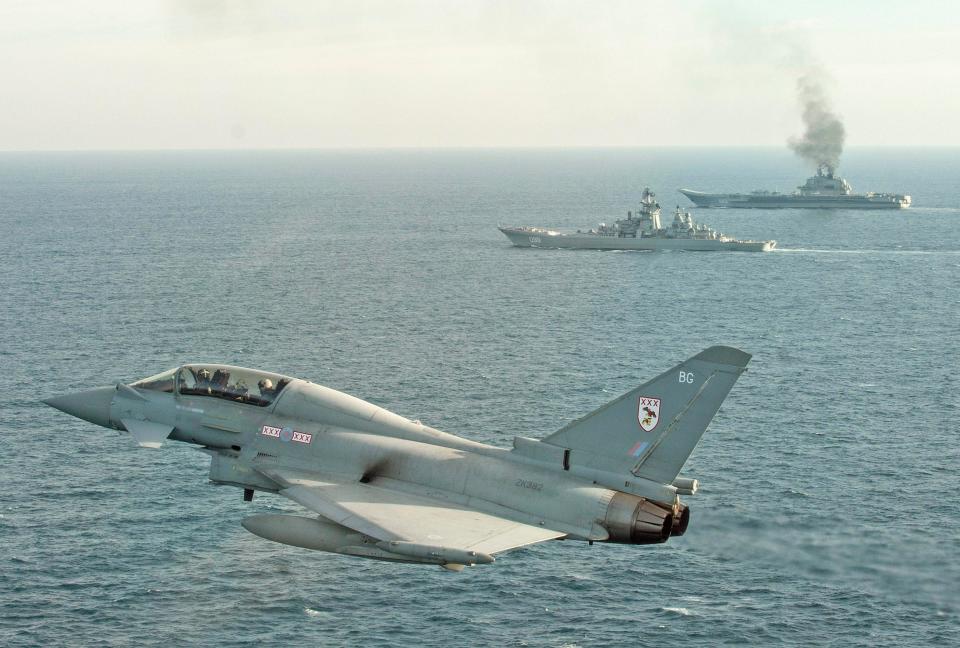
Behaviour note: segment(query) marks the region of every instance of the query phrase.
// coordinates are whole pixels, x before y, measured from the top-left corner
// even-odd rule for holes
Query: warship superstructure
[[[768,251],[774,249],[776,241],[737,240],[694,221],[691,214],[678,206],[672,223],[667,227],[661,226],[661,210],[653,192],[646,187],[643,192],[639,209],[636,214],[628,210],[626,219],[618,220],[612,224],[600,223],[597,228],[573,233],[564,233],[556,230],[538,227],[519,227],[499,226],[500,231],[516,246],[523,247],[616,250],[673,250],[696,251]]]
[[[781,208],[839,209],[900,209],[909,207],[912,199],[909,195],[870,192],[865,194],[855,194],[847,181],[835,174],[835,170],[830,165],[822,164],[818,168],[816,175],[811,177],[792,194],[759,190],[746,194],[731,194],[709,193],[685,189],[678,190],[699,207],[776,209]]]

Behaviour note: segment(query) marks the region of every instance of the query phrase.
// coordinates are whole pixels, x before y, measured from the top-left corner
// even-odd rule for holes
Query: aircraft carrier
[[[517,247],[617,250],[672,250],[695,251],[769,251],[775,248],[777,241],[738,240],[718,232],[702,224],[694,222],[691,214],[677,207],[673,221],[669,227],[662,227],[660,216],[660,205],[656,202],[654,193],[646,187],[643,192],[639,211],[635,214],[628,212],[626,219],[618,220],[612,225],[602,223],[596,228],[585,232],[565,233],[556,230],[538,227],[521,227],[499,226],[500,231]]]
[[[911,203],[911,197],[907,195],[884,193],[855,194],[847,181],[837,175],[831,166],[824,164],[819,166],[816,175],[812,176],[792,194],[760,190],[745,194],[731,194],[709,193],[685,189],[678,190],[699,207],[775,209],[783,208],[826,209],[901,209],[909,207]]]

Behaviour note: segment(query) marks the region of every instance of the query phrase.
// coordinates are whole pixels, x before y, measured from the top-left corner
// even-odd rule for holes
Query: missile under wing
[[[496,553],[556,538],[631,544],[657,544],[686,531],[691,512],[679,497],[696,493],[697,480],[679,476],[683,466],[751,356],[732,347],[711,347],[541,440],[515,436],[512,450],[481,444],[428,427],[336,390],[282,375],[226,365],[189,364],[140,381],[48,399],[45,403],[85,420],[129,433],[143,447],[157,448],[169,439],[193,444],[211,456],[210,481],[242,488],[247,502],[258,491],[283,495],[309,511],[311,516],[261,514],[245,518],[242,526],[260,537],[295,546],[381,560],[439,565],[451,570],[494,562]]]

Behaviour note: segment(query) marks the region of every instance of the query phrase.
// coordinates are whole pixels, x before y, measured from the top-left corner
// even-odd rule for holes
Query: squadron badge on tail
[[[658,426],[661,401],[659,398],[655,398],[640,396],[638,400],[638,419],[640,426],[644,431],[648,432],[652,431]]]

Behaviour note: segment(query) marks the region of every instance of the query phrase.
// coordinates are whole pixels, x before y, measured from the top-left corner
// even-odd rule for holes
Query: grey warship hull
[[[558,249],[629,250],[735,251],[763,252],[775,249],[776,241],[744,241],[732,239],[645,237],[624,237],[586,233],[563,233],[542,228],[526,227],[508,227],[500,226],[500,230],[515,246],[524,247]]]
[[[700,208],[731,208],[780,209],[785,208],[820,209],[892,210],[908,208],[910,203],[908,198],[892,195],[840,195],[836,196],[818,195],[800,195],[769,193],[743,194],[729,194],[709,193],[683,189],[678,190]]]

